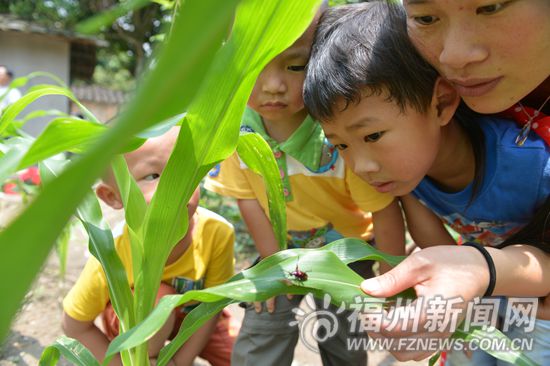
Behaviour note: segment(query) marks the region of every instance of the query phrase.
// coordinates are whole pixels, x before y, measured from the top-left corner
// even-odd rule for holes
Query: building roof
[[[121,105],[128,99],[128,95],[121,91],[117,90],[113,90],[95,85],[74,85],[70,87],[72,91],[78,100],[83,101],[89,101],[97,103],[114,104]]]
[[[106,41],[98,39],[94,37],[80,34],[65,29],[49,28],[45,27],[36,23],[15,18],[12,15],[0,14],[0,31],[10,31],[26,33],[40,34],[59,37],[66,39],[72,42],[87,44],[92,44],[96,46],[106,47],[108,44]]]

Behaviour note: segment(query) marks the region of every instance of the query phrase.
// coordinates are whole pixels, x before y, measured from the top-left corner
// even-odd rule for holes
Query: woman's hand
[[[449,337],[464,317],[467,303],[475,298],[483,295],[487,288],[489,281],[489,273],[487,263],[479,251],[471,247],[449,246],[434,246],[414,253],[393,269],[385,274],[377,277],[365,280],[361,285],[361,289],[367,294],[378,297],[389,297],[409,288],[414,288],[418,297],[402,314],[414,314],[417,305],[421,310],[418,317],[418,322],[409,322],[405,324],[401,321],[391,325],[391,316],[395,314],[394,310],[389,311],[387,319],[381,320],[380,331],[369,334],[372,338],[388,338],[395,339],[394,345],[405,347],[409,342],[400,342],[401,338],[435,338],[444,339]],[[457,318],[447,322],[447,327],[436,332],[430,332],[426,329],[430,320],[429,314],[440,313],[441,301],[432,301],[437,297],[444,300],[453,300],[453,309],[461,309],[461,313]],[[399,361],[414,360],[421,360],[430,356],[434,352],[418,349],[397,349],[389,350]],[[452,313],[447,311],[445,320],[451,320]]]

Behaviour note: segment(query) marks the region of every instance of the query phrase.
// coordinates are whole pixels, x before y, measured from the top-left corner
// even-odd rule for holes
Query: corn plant
[[[131,230],[136,267],[140,274],[136,276],[135,297],[131,295],[129,285],[120,279],[121,266],[114,256],[111,261],[103,261],[102,248],[112,249],[112,240],[106,234],[106,229],[91,212],[96,212],[92,205],[78,214],[90,230],[102,234],[103,242],[92,243],[92,253],[102,261],[108,278],[114,307],[121,320],[121,327],[124,332],[146,316],[153,308],[154,296],[160,282],[160,273],[173,244],[183,236],[187,228],[186,203],[191,193],[209,169],[234,151],[237,142],[240,118],[256,77],[268,61],[290,45],[301,34],[313,17],[317,1],[242,1],[233,22],[230,38],[226,39],[237,1],[188,1],[176,7],[169,35],[152,71],[144,78],[134,100],[111,128],[105,130],[89,112],[87,121],[66,117],[52,123],[40,138],[19,156],[12,157],[9,171],[40,161],[55,151],[78,147],[83,151],[73,163],[67,164],[57,177],[45,182],[42,192],[22,214],[0,234],[0,244],[3,248],[2,274],[21,278],[17,284],[3,282],[2,289],[11,294],[0,319],[0,329],[4,337],[10,320],[61,229],[88,191],[90,186],[115,154],[123,151],[132,136],[168,117],[187,111],[178,141],[155,196],[148,208],[135,193],[135,185],[126,178],[123,159],[115,159],[115,171],[121,190],[125,192],[126,220]],[[8,128],[16,116],[31,102],[44,95],[64,95],[78,103],[64,86],[41,85],[32,88],[16,103],[6,110],[0,119],[0,132]],[[122,356],[127,363],[147,363],[145,346]],[[59,131],[60,125],[64,132],[77,134],[64,139],[56,132],[47,138],[51,131]],[[45,217],[51,218],[47,225],[32,225]],[[50,207],[57,207],[56,215],[46,215]],[[25,244],[20,246],[9,245],[17,241]],[[71,146],[56,146],[60,142]],[[78,133],[87,128],[89,133]]]
[[[208,319],[232,302],[263,300],[281,293],[303,294],[311,292],[318,296],[329,292],[334,302],[351,302],[357,296],[365,296],[358,287],[362,278],[349,269],[345,264],[367,258],[387,261],[394,265],[403,259],[386,255],[360,241],[347,239],[316,250],[300,249],[282,251],[234,277],[224,285],[164,298],[155,309],[154,303],[163,267],[173,246],[186,233],[188,222],[186,204],[193,191],[210,168],[237,150],[249,167],[262,175],[268,184],[270,215],[282,250],[285,246],[286,228],[280,182],[271,151],[265,142],[255,135],[238,136],[240,119],[255,80],[267,62],[294,42],[311,21],[319,0],[199,0],[188,0],[175,6],[173,20],[163,46],[130,103],[111,128],[107,128],[85,109],[86,120],[65,116],[56,117],[36,140],[13,136],[0,158],[0,176],[39,162],[44,181],[42,192],[22,214],[0,234],[0,274],[6,278],[18,278],[19,282],[3,281],[0,290],[11,295],[3,304],[5,308],[0,314],[0,335],[5,335],[12,317],[58,235],[73,213],[81,220],[89,235],[90,252],[100,261],[106,274],[112,303],[121,325],[121,334],[111,343],[104,363],[120,352],[124,365],[148,365],[146,342],[158,330],[175,306],[193,299],[204,302],[187,316],[176,339],[161,351],[157,364],[164,365],[189,336]],[[179,137],[151,203],[147,205],[119,153],[130,150],[175,122],[181,126]],[[131,238],[135,293],[132,294],[124,269],[116,253],[111,232],[103,221],[97,200],[89,188],[110,161],[124,201],[126,220]],[[61,354],[77,365],[99,365],[91,353],[77,341],[63,337],[45,350],[40,365],[55,365]],[[43,95],[63,95],[79,103],[64,85],[40,85],[34,87],[0,117],[0,132],[17,130],[14,120],[27,105]],[[293,281],[288,275],[299,260],[309,277],[305,283]],[[65,150],[78,153],[72,162],[54,157]],[[533,364],[521,354],[508,354],[526,364]],[[143,0],[127,1],[124,6],[142,6]]]

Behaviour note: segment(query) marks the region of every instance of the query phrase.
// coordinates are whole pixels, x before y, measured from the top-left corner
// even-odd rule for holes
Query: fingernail
[[[376,279],[367,279],[362,282],[360,286],[362,290],[366,293],[371,294],[375,294],[381,290],[380,284],[378,280]]]

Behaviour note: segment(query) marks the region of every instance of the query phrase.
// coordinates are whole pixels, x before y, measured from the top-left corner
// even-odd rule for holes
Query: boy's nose
[[[266,93],[273,94],[278,94],[286,92],[286,85],[282,77],[276,73],[266,73],[262,78],[262,91]]]
[[[379,172],[380,168],[379,164],[374,160],[364,153],[356,153],[351,158],[351,167],[354,173],[360,177],[364,179],[368,178],[368,175],[372,173]]]
[[[439,56],[439,60],[442,65],[451,68],[455,70],[459,70],[464,68],[471,64],[480,62],[484,60],[488,57],[489,53],[487,48],[482,41],[481,35],[472,24],[465,24],[459,28],[456,24],[446,32],[443,42],[443,47]]]

